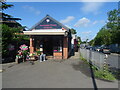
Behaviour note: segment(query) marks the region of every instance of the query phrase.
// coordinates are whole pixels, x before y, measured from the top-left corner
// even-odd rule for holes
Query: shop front
[[[29,35],[30,37],[30,53],[32,53],[36,51],[43,51],[44,55],[45,53],[47,57],[48,56],[52,57],[52,59],[67,59],[71,50],[71,34],[69,28],[68,28],[57,21],[48,15],[44,18],[34,26],[28,31],[24,31],[25,36],[26,35]]]

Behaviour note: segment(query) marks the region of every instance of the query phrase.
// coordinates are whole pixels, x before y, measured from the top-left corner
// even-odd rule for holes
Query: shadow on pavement
[[[89,65],[90,67],[90,69],[92,80],[94,88],[94,90],[98,90],[97,87],[97,85],[95,79],[94,72],[92,68],[92,65],[91,64]],[[90,61],[89,61],[89,63],[92,63]]]
[[[73,62],[72,67],[76,70],[77,70],[81,72],[87,76],[92,78],[93,86],[94,86],[94,90],[98,90],[97,87],[95,80],[94,74],[93,71],[92,66],[87,64],[87,63],[83,61],[79,61],[79,63],[78,64],[74,64]]]
[[[79,63],[77,64],[73,64],[75,63],[71,64],[73,68],[74,69],[81,72],[86,75],[86,76],[91,77],[90,68],[88,64],[83,61],[79,61]]]
[[[15,58],[9,57],[2,59],[2,64],[6,63],[10,63],[15,62]]]

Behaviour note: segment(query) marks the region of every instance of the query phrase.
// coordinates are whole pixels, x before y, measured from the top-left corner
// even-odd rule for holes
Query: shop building
[[[49,56],[53,58],[54,59],[66,59],[70,56],[71,50],[71,38],[72,40],[70,29],[48,15],[45,16],[47,17],[45,17],[31,28],[31,29],[27,31],[23,31],[24,35],[29,35],[30,37],[30,53],[32,53],[36,51],[40,51],[40,49],[43,49],[43,53],[47,55],[45,56]]]

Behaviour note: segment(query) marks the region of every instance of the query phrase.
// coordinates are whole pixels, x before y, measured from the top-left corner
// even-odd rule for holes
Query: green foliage
[[[13,30],[9,27],[6,25],[2,25],[2,40],[8,42],[12,40],[13,34]]]
[[[71,28],[73,29],[70,29],[70,30],[72,34],[76,34],[77,33],[75,29]]]
[[[0,26],[2,30],[0,30],[0,31],[2,34],[2,55],[3,59],[5,56],[6,58],[9,52],[8,47],[8,45],[14,42],[17,46],[18,44],[18,43],[25,39],[26,40],[28,40],[29,37],[28,36],[20,35],[19,36],[19,32],[20,34],[24,28],[25,27],[23,27],[17,22],[15,21],[17,20],[21,20],[18,18],[14,18],[10,15],[3,12],[0,12],[1,15],[2,13],[2,18],[3,22]],[[2,2],[2,5],[1,3],[0,7],[3,11],[13,6],[12,4],[6,4],[6,2]],[[13,22],[11,22],[12,19]],[[17,32],[18,34],[16,34]]]
[[[2,2],[1,4],[3,5],[0,5],[0,8],[3,10],[7,9],[13,6],[12,4],[6,4],[6,2]],[[2,19],[4,20],[6,18],[11,18],[13,16],[3,13],[2,11]]]
[[[4,21],[6,21],[15,20],[13,21],[18,20],[22,20],[19,18],[14,18],[10,15],[3,12],[0,12],[2,15],[2,20]],[[8,4],[5,2],[1,2],[2,5],[0,5],[1,10],[3,11],[9,8],[10,8],[14,6],[12,4]]]
[[[37,55],[40,55],[41,53],[41,51],[36,51]]]
[[[16,35],[15,33],[19,32],[20,28],[13,28],[6,26],[8,25],[3,24],[2,26],[1,24],[2,30],[1,29],[2,35],[2,53],[3,57],[7,56],[9,52],[8,51],[8,45],[13,42],[19,43],[20,41],[25,40],[29,40],[29,37],[28,36],[20,35]]]
[[[95,68],[94,73],[96,78],[105,79],[103,80],[108,80],[112,81],[116,79],[115,78],[108,70],[96,70]]]
[[[111,34],[111,38],[112,44],[116,43],[120,44],[120,30],[116,30],[114,31],[112,30],[110,31],[112,35]]]
[[[93,69],[95,77],[99,79],[107,80],[111,81],[116,80],[115,76],[111,73],[109,72],[108,68],[103,69],[99,69],[95,66],[92,65],[88,62],[87,61],[85,58],[84,59],[80,53],[80,60],[82,60],[87,64],[90,66],[91,66],[92,70]]]
[[[120,18],[119,15],[120,14],[119,10],[114,9],[114,10],[108,12],[108,19],[107,28],[113,30],[118,30],[118,19]]]
[[[6,2],[2,2],[2,6],[1,4],[0,8],[2,8],[2,10],[7,9],[9,9],[7,8],[14,6],[11,4],[6,4]]]
[[[87,41],[82,41],[81,44],[85,44],[86,42]]]
[[[104,28],[102,28],[97,34],[97,35],[94,40],[95,40],[94,45],[104,45],[102,44],[107,45],[111,44],[111,35],[112,35],[109,30],[108,30]]]
[[[8,54],[7,50],[8,52],[8,46],[11,41],[12,41],[13,33],[11,30],[11,28],[6,25],[2,25],[2,31],[1,29],[2,33],[2,53],[4,57],[7,53]]]
[[[97,34],[97,35],[93,41],[90,41],[94,43],[94,45],[104,45],[102,44],[107,45],[118,43],[119,45],[120,43],[120,30],[113,30],[101,29]]]
[[[78,37],[79,42],[81,43],[82,41],[81,42],[81,37]]]
[[[90,41],[89,44],[89,45],[94,46],[94,39]]]
[[[81,43],[82,42],[80,37],[78,37],[78,42],[77,46],[79,47]]]
[[[120,44],[120,25],[119,27],[120,23],[120,20],[119,22],[120,18],[119,16],[120,12],[120,11],[115,9],[107,13],[108,15],[108,21],[106,25],[99,30],[101,31],[98,32],[96,37],[91,41],[90,42],[91,45],[105,45],[116,44],[116,43]]]
[[[28,50],[24,50],[22,51],[23,55],[27,55],[28,54]]]

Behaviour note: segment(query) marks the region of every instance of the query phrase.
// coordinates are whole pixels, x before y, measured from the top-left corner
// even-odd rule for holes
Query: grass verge
[[[96,78],[105,80],[112,81],[116,80],[115,76],[110,72],[109,71],[107,65],[105,69],[99,69],[95,66],[91,65],[88,61],[87,63],[87,60],[80,55],[80,59],[84,61],[84,62],[90,66],[90,64],[94,72],[94,75]]]

